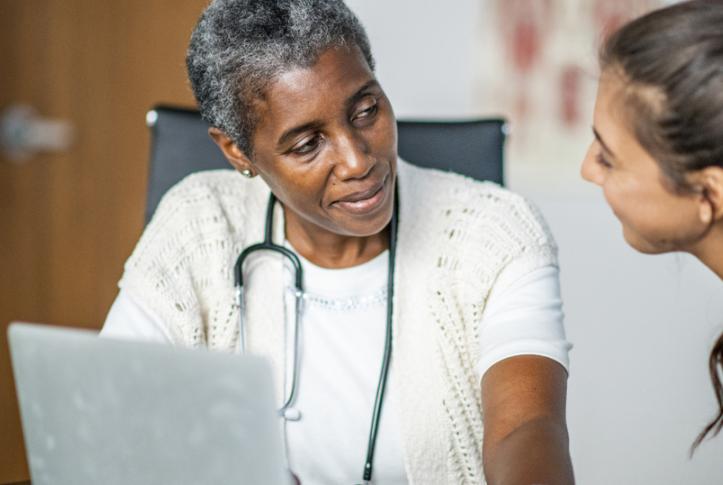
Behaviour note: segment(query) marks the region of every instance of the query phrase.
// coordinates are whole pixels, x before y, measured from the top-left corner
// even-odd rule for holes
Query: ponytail
[[[703,429],[694,442],[691,448],[691,455],[701,443],[709,434],[714,437],[720,432],[723,427],[723,384],[721,378],[723,374],[723,333],[718,339],[711,352],[709,359],[709,370],[714,391],[718,406],[718,412],[716,417]]]

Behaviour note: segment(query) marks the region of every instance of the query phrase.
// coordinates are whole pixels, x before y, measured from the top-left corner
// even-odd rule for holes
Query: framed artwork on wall
[[[507,158],[509,164],[558,177],[561,171],[576,170],[592,137],[591,120],[598,78],[597,51],[604,37],[629,19],[670,2],[662,0],[485,0],[477,33],[475,99],[476,107],[480,113],[503,114],[511,121]]]

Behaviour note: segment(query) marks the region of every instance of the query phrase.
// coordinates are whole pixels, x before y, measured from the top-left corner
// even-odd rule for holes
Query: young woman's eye
[[[612,165],[607,158],[606,159],[602,152],[598,152],[596,155],[596,162],[603,167],[607,169],[612,168]]]
[[[300,143],[294,146],[291,151],[298,155],[305,155],[315,151],[318,147],[321,141],[319,135],[315,135],[306,139]]]

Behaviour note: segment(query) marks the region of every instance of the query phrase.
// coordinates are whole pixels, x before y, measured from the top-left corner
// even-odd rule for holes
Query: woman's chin
[[[660,254],[677,250],[670,244],[665,242],[653,242],[643,237],[638,233],[631,230],[623,225],[623,236],[627,244],[638,252],[645,254]]]
[[[393,201],[392,204],[381,209],[372,220],[356,221],[349,221],[345,226],[344,234],[359,237],[369,237],[383,232],[391,221],[393,209]]]

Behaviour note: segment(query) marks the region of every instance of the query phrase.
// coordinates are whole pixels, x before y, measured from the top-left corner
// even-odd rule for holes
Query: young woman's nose
[[[604,176],[602,168],[596,160],[594,142],[588,149],[581,165],[580,173],[583,179],[599,186],[602,185],[603,176]]]

